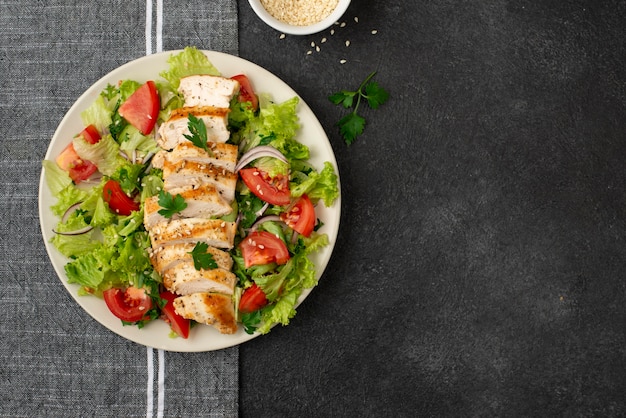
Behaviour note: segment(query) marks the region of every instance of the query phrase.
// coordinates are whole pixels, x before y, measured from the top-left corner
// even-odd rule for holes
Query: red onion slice
[[[270,221],[282,222],[279,216],[277,215],[270,215],[260,218],[252,224],[248,231],[252,232],[255,231],[261,224],[265,222]]]
[[[288,164],[287,158],[279,151],[277,149],[270,146],[257,146],[249,151],[243,155],[237,164],[235,168],[235,172],[237,172],[244,167],[254,160],[263,157],[271,157],[276,158]]]
[[[72,205],[66,210],[62,216],[61,221],[62,223],[66,223],[69,217],[75,210],[79,208],[82,203],[83,202],[79,202]]]
[[[92,230],[94,227],[90,225],[87,226],[73,231],[71,231],[61,232],[53,229],[53,232],[60,235],[72,236],[84,234]]]

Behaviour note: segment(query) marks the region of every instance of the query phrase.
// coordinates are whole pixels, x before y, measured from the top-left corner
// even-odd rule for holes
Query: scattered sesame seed
[[[346,23],[345,22],[341,22],[340,24],[340,28],[341,26],[342,28],[346,26]]]
[[[282,39],[283,39],[287,36],[283,33],[282,33],[279,38]]]
[[[350,41],[348,40],[345,41],[345,45],[347,48],[350,44]]]
[[[355,16],[354,19],[354,20],[357,24],[359,22],[359,18]]]
[[[378,31],[376,30],[372,30],[371,33],[372,34],[374,35],[378,33]]]
[[[326,39],[325,37],[321,39],[321,43],[325,43],[327,41],[327,37]]]
[[[320,52],[320,47],[318,46],[316,46],[316,52]]]
[[[313,40],[310,45],[312,46],[310,47],[315,47],[315,43]]]
[[[308,52],[307,50],[307,55],[313,54],[312,53],[312,52],[310,49]]]
[[[340,64],[345,64],[347,61],[344,59],[342,59],[338,62],[340,62]]]
[[[334,35],[335,31],[336,30],[332,29],[330,31],[330,35]]]

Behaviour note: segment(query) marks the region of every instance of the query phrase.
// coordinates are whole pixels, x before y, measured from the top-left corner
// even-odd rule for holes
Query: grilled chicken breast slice
[[[178,90],[184,97],[186,107],[211,106],[225,108],[229,108],[231,99],[239,92],[240,84],[235,80],[219,76],[205,75],[194,75],[181,78]]]
[[[237,330],[237,325],[233,302],[230,296],[216,293],[195,293],[190,295],[180,296],[174,300],[174,307],[176,312],[185,318],[194,320],[200,323],[214,326],[221,334],[234,334]]]
[[[144,224],[147,230],[160,223],[167,222],[171,219],[188,218],[203,218],[220,217],[232,212],[232,208],[213,185],[207,184],[203,184],[196,188],[188,189],[178,192],[187,204],[186,208],[169,218],[162,216],[159,212],[162,208],[159,203],[159,196],[153,196],[146,199],[144,203]]]
[[[179,143],[190,142],[184,135],[191,135],[188,125],[188,118],[191,113],[203,122],[206,127],[207,137],[208,141],[212,142],[221,143],[226,142],[230,137],[230,133],[228,129],[228,114],[230,110],[227,108],[218,108],[211,106],[204,106],[200,107],[186,107],[173,110],[167,122],[161,124],[158,131],[157,142],[162,149],[171,150]]]
[[[166,288],[172,292],[181,295],[186,295],[199,292],[215,292],[232,295],[237,279],[233,272],[221,268],[196,270],[192,259],[188,261],[183,261],[164,271],[162,275],[163,283]]]
[[[194,243],[186,243],[182,244],[166,245],[150,252],[150,256],[151,262],[155,270],[161,275],[167,270],[182,262],[188,262],[193,261],[191,253],[196,244]],[[209,246],[206,251],[211,254],[219,268],[230,271],[233,265],[233,261],[230,255],[225,251],[220,250],[214,247]]]
[[[204,164],[210,164],[218,168],[222,168],[233,173],[237,163],[238,155],[238,147],[232,144],[208,142],[208,145],[213,155],[187,141],[179,144],[170,152],[165,157],[172,163],[176,163],[184,160]]]
[[[183,160],[173,163],[166,159],[163,163],[163,171],[164,189],[172,194],[204,184],[209,184],[215,186],[222,197],[228,202],[232,202],[235,196],[235,191],[237,180],[237,174],[222,168],[216,167],[211,164],[207,164]]]
[[[173,219],[167,223],[160,223],[148,230],[153,250],[156,251],[160,247],[167,245],[204,242],[213,247],[224,249],[231,249],[234,244],[234,239],[237,227],[235,222],[228,222],[217,219],[191,218]]]

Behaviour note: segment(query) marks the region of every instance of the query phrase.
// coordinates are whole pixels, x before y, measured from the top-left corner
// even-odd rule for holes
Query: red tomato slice
[[[290,195],[289,184],[287,176],[279,175],[272,178],[265,172],[254,167],[241,169],[239,172],[241,178],[248,188],[258,197],[262,200],[271,204],[283,206],[290,204]]]
[[[289,260],[290,256],[287,248],[284,242],[276,236],[266,231],[256,231],[249,234],[246,238],[241,241],[240,246],[244,260],[245,267],[248,268],[255,265],[262,265],[274,262],[278,264],[284,264]]]
[[[71,142],[59,155],[56,160],[56,161],[60,168],[68,172],[71,179],[77,184],[93,175],[97,170],[97,166],[90,161],[81,159],[75,150]]]
[[[239,74],[231,77],[233,79],[239,82],[240,88],[238,98],[239,102],[250,102],[254,111],[258,110],[258,99],[255,93],[250,81],[247,76],[243,74]]]
[[[268,304],[268,301],[262,289],[254,282],[253,285],[244,291],[241,297],[239,305],[239,311],[243,313],[249,313],[254,312],[262,308]]]
[[[151,298],[146,294],[144,289],[137,288],[132,286],[124,290],[117,288],[112,288],[103,292],[103,296],[106,304],[109,309],[115,316],[124,321],[129,322],[136,322],[142,319],[153,306]]]
[[[119,114],[144,135],[148,135],[153,129],[156,123],[160,107],[160,101],[154,81],[148,81],[137,89],[119,108]]]
[[[160,292],[160,298],[167,301],[166,305],[162,308],[162,312],[164,315],[164,319],[179,336],[186,339],[189,335],[190,331],[190,320],[184,318],[175,312],[173,302],[178,296],[168,291]]]
[[[83,137],[88,143],[93,144],[94,144],[100,141],[101,137],[101,136],[96,127],[92,124],[90,124],[81,131],[78,135]]]
[[[114,180],[110,180],[103,186],[103,199],[108,204],[110,209],[117,214],[125,216],[130,215],[132,211],[140,211],[140,204],[125,194],[118,182]]]
[[[280,219],[293,229],[306,237],[310,236],[314,228],[316,221],[316,216],[314,207],[308,196],[304,193],[286,212],[280,213]]]

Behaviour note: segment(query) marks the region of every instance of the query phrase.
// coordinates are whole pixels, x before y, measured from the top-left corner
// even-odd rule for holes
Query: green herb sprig
[[[171,218],[175,214],[180,212],[186,208],[187,204],[184,199],[180,194],[176,194],[176,196],[173,196],[168,192],[161,190],[158,196],[158,201],[159,205],[162,209],[159,210],[158,213],[167,218]]]
[[[213,269],[218,268],[217,262],[215,260],[212,254],[207,252],[208,248],[208,244],[204,242],[198,242],[193,249],[189,254],[191,254],[194,262],[194,266],[196,270],[207,269]]]
[[[329,96],[329,100],[336,105],[342,105],[345,109],[353,108],[352,112],[340,119],[337,124],[345,141],[348,145],[352,144],[356,137],[362,134],[364,130],[366,122],[365,118],[359,115],[357,112],[362,99],[366,100],[370,108],[377,109],[389,99],[389,93],[376,82],[372,80],[376,73],[375,71],[367,76],[356,91],[342,90]]]
[[[194,115],[189,112],[188,119],[188,127],[191,135],[184,134],[184,137],[193,143],[195,146],[205,150],[212,158],[214,155],[212,151],[208,145],[208,139],[206,127],[203,121]]]

